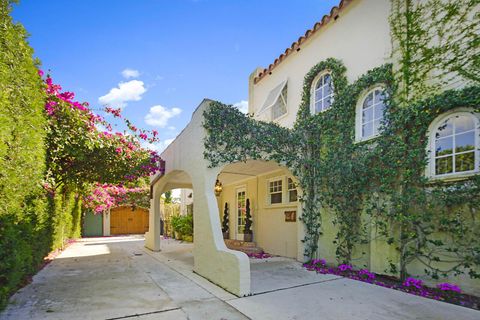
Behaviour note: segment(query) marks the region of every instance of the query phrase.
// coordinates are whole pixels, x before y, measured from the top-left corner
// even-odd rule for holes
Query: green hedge
[[[26,32],[20,24],[15,24],[10,16],[11,2],[7,0],[0,0],[0,310],[6,305],[9,296],[24,280],[29,275],[34,273],[50,251],[63,246],[66,239],[80,236],[81,201],[75,197],[73,192],[58,190],[55,195],[48,195],[41,185],[45,174],[45,149],[44,144],[46,120],[44,113],[44,92],[41,80],[37,73],[38,62],[33,58],[33,49],[28,45]]]

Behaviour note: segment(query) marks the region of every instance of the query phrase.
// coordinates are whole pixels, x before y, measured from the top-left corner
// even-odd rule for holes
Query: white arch
[[[193,188],[195,196],[194,201],[195,212],[194,217],[194,271],[227,290],[239,296],[250,295],[250,266],[248,256],[241,252],[228,249],[225,245],[221,230],[219,214],[216,200],[213,189],[220,168],[209,168],[209,162],[204,159],[204,140],[206,133],[203,127],[203,112],[210,107],[211,100],[205,99],[195,111],[189,124],[161,155],[166,164],[165,173],[162,177],[152,177],[153,186],[150,212],[149,231],[146,235],[145,246],[150,249],[156,251],[160,250],[160,197],[163,192],[173,188]]]

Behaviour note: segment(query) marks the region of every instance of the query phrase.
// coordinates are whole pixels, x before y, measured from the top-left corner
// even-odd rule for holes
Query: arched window
[[[360,99],[356,109],[356,140],[361,141],[370,139],[379,135],[379,129],[384,116],[384,112],[386,107],[385,100],[386,97],[384,88],[380,87],[375,88],[370,90]]]
[[[312,90],[312,113],[314,114],[322,112],[330,108],[333,102],[334,94],[334,90],[332,78],[330,73],[322,73],[314,80]]]
[[[457,111],[441,116],[434,121],[431,126],[430,141],[430,153],[429,174],[433,177],[446,177],[458,175],[466,175],[479,172],[479,141],[480,137],[479,122],[478,116],[469,112],[459,112]]]

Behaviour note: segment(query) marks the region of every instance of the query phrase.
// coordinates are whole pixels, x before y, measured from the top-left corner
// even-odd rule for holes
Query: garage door
[[[136,208],[132,212],[132,209],[130,206],[118,207],[110,210],[110,235],[129,234],[143,234],[148,231],[149,223],[149,215],[148,210],[140,208]]]

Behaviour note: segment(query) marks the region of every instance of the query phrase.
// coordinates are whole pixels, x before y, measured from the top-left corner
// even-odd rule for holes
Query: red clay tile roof
[[[312,29],[307,30],[304,35],[300,37],[297,41],[293,42],[291,46],[284,51],[275,61],[266,68],[261,71],[254,79],[255,84],[259,82],[262,78],[271,73],[272,70],[279,64],[288,56],[293,52],[300,50],[300,45],[308,39],[316,32],[332,20],[336,20],[340,12],[352,2],[355,0],[341,0],[338,6],[332,8],[329,15],[325,15],[321,20],[314,25]]]

